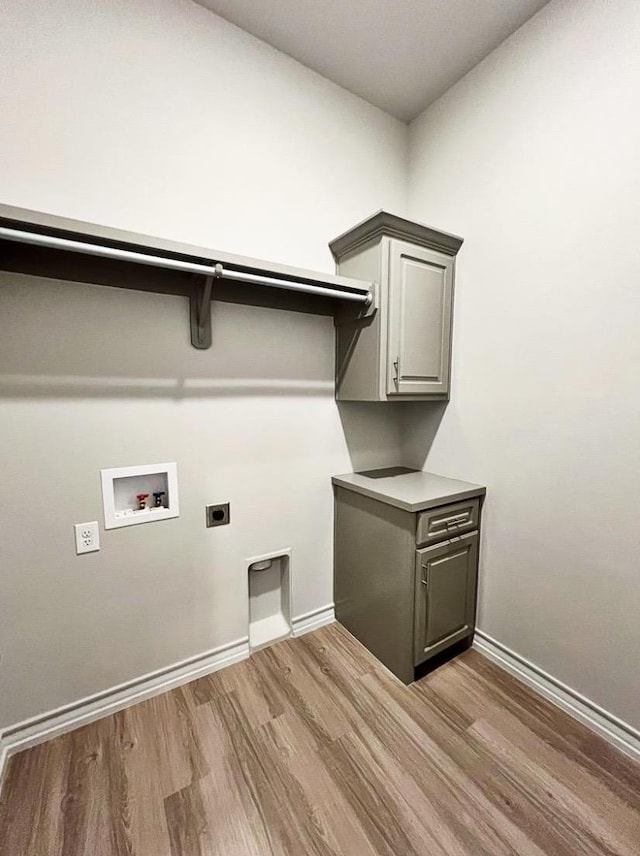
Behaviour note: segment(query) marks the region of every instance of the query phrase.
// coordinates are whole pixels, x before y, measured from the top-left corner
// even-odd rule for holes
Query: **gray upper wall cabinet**
[[[446,400],[449,394],[452,313],[455,258],[463,239],[388,213],[380,211],[330,243],[338,275],[377,282],[378,286],[378,310],[373,316],[356,318],[346,314],[336,319],[336,399],[353,401]]]

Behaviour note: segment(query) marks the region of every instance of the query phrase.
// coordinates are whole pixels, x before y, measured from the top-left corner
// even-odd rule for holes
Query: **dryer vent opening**
[[[249,632],[250,648],[255,649],[291,635],[290,584],[290,560],[287,554],[278,555],[261,557],[251,560],[248,565],[249,613]]]

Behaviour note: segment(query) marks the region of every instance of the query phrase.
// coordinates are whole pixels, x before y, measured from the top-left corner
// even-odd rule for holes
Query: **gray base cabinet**
[[[415,668],[451,646],[472,636],[475,624],[477,582],[481,487],[478,495],[415,512],[339,485],[335,480],[335,562],[334,571],[336,618],[404,683],[413,682]]]
[[[455,256],[463,240],[382,211],[330,243],[339,275],[377,282],[377,313],[357,319],[347,312],[337,318],[336,399],[341,400],[368,401],[448,399],[449,392],[454,266]]]

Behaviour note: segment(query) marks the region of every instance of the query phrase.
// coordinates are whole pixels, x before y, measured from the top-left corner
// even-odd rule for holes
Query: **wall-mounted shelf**
[[[189,297],[191,342],[197,349],[205,349],[211,346],[211,299],[275,305],[270,293],[292,293],[305,301],[305,311],[309,311],[308,298],[312,298],[312,311],[335,315],[338,306],[346,304],[353,318],[364,318],[375,313],[377,308],[373,283],[301,269],[95,225],[0,204],[0,269],[48,277],[167,293],[182,294]],[[303,308],[299,304],[285,308]]]

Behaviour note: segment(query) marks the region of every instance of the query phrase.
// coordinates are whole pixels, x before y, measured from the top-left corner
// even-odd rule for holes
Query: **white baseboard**
[[[0,788],[6,762],[13,754],[85,725],[123,709],[245,659],[250,655],[248,637],[244,637],[205,653],[117,686],[9,727],[0,734]]]
[[[250,653],[248,637],[244,637],[198,656],[178,663],[48,712],[5,729],[0,735],[0,788],[7,761],[13,754],[85,725],[142,701],[165,692],[249,657]],[[292,632],[294,636],[299,636],[335,621],[334,605],[331,604],[292,619]]]
[[[293,636],[300,636],[331,623],[335,622],[335,608],[333,602],[323,607],[304,614],[293,619],[292,624],[292,628]]]
[[[529,661],[480,630],[476,630],[473,646],[489,659],[531,687],[541,695],[571,715],[634,760],[640,762],[640,732],[622,720],[597,705],[589,699],[561,682]]]
[[[4,744],[1,735],[0,737],[0,794],[2,788],[4,773],[6,769],[6,765],[9,757],[8,746]]]

